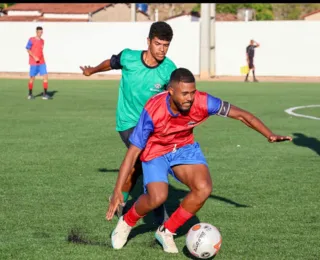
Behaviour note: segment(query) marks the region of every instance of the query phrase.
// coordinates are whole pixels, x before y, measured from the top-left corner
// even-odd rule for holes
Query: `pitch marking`
[[[320,107],[320,105],[308,105],[306,106],[302,106],[289,108],[285,110],[285,112],[291,115],[298,117],[302,117],[316,120],[320,120],[320,118],[318,117],[311,116],[295,113],[292,111],[299,109],[314,107]]]

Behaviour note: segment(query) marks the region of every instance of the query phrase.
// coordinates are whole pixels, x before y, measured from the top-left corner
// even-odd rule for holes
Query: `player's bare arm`
[[[228,114],[227,116],[234,119],[242,121],[243,123],[262,134],[263,135],[267,138],[269,142],[277,142],[288,141],[292,141],[292,137],[288,136],[283,136],[275,134],[259,119],[249,112],[247,111],[232,105],[230,105],[230,109]]]
[[[256,42],[255,43],[256,48],[260,46],[260,44]]]
[[[80,66],[80,68],[85,76],[89,76],[96,73],[112,70],[110,59],[106,59],[108,60],[105,60],[98,65],[94,67],[86,66]]]
[[[123,161],[120,168],[117,180],[108,210],[106,216],[106,220],[111,220],[113,217],[116,210],[119,205],[123,203],[123,201],[122,188],[125,183],[127,178],[132,170],[138,157],[142,150],[134,145],[131,145],[129,148]]]

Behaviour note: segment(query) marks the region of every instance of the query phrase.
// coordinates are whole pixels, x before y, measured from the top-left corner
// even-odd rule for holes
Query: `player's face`
[[[173,102],[179,112],[184,113],[189,112],[193,104],[196,91],[196,87],[194,82],[192,83],[187,83],[182,82],[178,83],[175,83],[178,85],[173,88],[170,88],[169,91]]]
[[[42,34],[43,34],[43,30],[37,30],[36,33],[37,37],[41,38]]]
[[[148,37],[148,47],[153,57],[158,61],[162,61],[165,57],[167,53],[170,43],[169,41],[161,40],[159,38],[155,37],[151,40]]]

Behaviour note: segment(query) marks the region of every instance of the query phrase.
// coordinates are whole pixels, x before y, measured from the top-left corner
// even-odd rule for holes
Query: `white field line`
[[[320,118],[318,117],[311,116],[295,113],[292,111],[299,109],[315,107],[320,107],[320,105],[308,105],[306,106],[302,106],[289,108],[285,110],[285,112],[291,115],[298,117],[302,117],[316,120],[320,120]]]

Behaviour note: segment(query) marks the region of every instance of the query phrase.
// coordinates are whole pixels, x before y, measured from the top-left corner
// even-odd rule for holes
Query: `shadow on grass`
[[[169,197],[165,204],[169,217],[180,205],[180,200],[184,198],[188,194],[188,190],[179,189],[169,184]],[[155,232],[159,225],[155,223],[154,213],[150,211],[143,219],[144,223],[137,226],[133,228],[128,238],[128,242],[133,238],[139,235],[149,232]],[[110,241],[106,242],[93,241],[86,238],[85,234],[78,228],[74,228],[69,231],[67,241],[78,244],[94,245],[111,247]],[[132,199],[127,202],[124,212],[129,209],[143,192],[143,184],[142,179],[143,178],[139,177],[135,186],[131,194]],[[189,230],[192,226],[200,222],[201,222],[197,216],[194,216],[184,225],[177,231],[177,237],[185,236]],[[223,197],[215,195],[210,195],[209,199],[213,199],[218,200],[231,205],[238,208],[246,208],[250,207],[250,206],[236,202],[228,198]],[[101,172],[114,172],[119,170],[117,169],[110,169],[102,168],[98,170]],[[156,246],[156,243],[152,242],[150,245],[152,247]],[[186,252],[188,252],[187,248],[185,248]],[[112,236],[110,232],[109,237]],[[190,254],[191,258],[193,256]]]
[[[119,172],[119,169],[111,169],[103,168],[99,168],[98,171],[103,173],[112,172]]]
[[[52,99],[54,96],[58,91],[54,90],[52,91],[47,91],[47,95],[51,97]],[[40,93],[34,96],[36,97],[34,98],[38,97],[43,96],[43,92]]]
[[[312,150],[320,156],[320,140],[314,137],[309,137],[304,134],[300,133],[293,133],[294,136],[293,141],[293,142],[295,145],[311,149]]]

